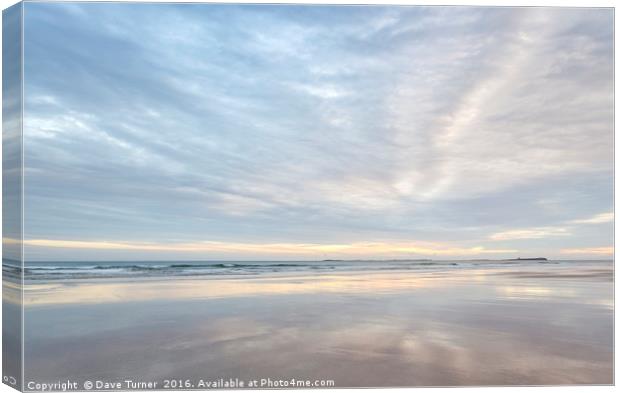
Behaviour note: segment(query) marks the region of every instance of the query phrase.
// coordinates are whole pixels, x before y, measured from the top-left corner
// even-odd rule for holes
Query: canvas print
[[[614,13],[612,8],[263,4],[21,2],[3,11],[3,383],[23,391],[303,388],[546,385],[613,385],[613,194]]]

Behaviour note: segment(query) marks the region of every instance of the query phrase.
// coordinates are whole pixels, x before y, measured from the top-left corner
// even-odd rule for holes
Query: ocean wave
[[[25,280],[57,280],[107,278],[169,277],[182,276],[239,275],[254,275],[280,273],[315,272],[328,271],[338,272],[414,270],[436,270],[472,268],[498,267],[517,264],[532,265],[542,263],[557,264],[559,261],[524,261],[506,260],[436,261],[430,260],[352,261],[326,260],[324,261],[298,261],[288,262],[261,261],[251,262],[243,261],[237,262],[233,261],[157,262],[33,262],[25,266],[23,272]],[[20,265],[3,263],[3,273],[8,277],[20,277],[22,272]]]
[[[86,278],[136,277],[141,276],[147,277],[164,276],[193,276],[221,274],[231,275],[246,274],[259,274],[263,272],[273,272],[291,270],[299,270],[315,268],[332,268],[317,266],[306,263],[260,263],[212,262],[210,263],[150,263],[138,264],[116,263],[106,263],[85,265],[65,263],[61,265],[50,263],[25,267],[23,270],[25,278],[31,280],[77,279]],[[4,271],[19,274],[19,267],[7,267]]]

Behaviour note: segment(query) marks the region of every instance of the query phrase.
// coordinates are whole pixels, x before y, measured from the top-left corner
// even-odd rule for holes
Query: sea
[[[569,267],[584,264],[593,268],[608,267],[612,261],[606,260],[533,260],[529,259],[513,260],[438,260],[422,259],[400,260],[333,260],[311,261],[96,261],[62,261],[28,262],[24,264],[24,281],[39,281],[120,278],[157,278],[230,275],[259,275],[285,273],[340,272],[395,271],[399,270],[406,271],[416,270],[425,271],[458,269],[516,267],[515,265],[525,268],[537,266],[553,265],[559,267]],[[3,276],[10,279],[19,277],[19,262],[3,259]]]

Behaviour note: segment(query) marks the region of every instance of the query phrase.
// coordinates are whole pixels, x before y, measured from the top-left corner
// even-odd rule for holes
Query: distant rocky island
[[[519,258],[507,259],[510,261],[547,261],[548,259],[544,257],[525,258],[517,257]]]

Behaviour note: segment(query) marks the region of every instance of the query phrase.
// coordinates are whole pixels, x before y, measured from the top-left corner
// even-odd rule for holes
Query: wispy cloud
[[[539,239],[551,237],[564,236],[572,235],[575,230],[575,225],[580,225],[584,224],[588,225],[593,224],[598,224],[612,222],[614,218],[614,214],[611,212],[594,215],[590,218],[570,220],[566,222],[567,226],[557,226],[516,229],[498,232],[488,236],[492,240],[506,240],[529,239]]]
[[[334,99],[344,97],[351,93],[339,87],[333,85],[307,84],[303,84],[295,83],[290,86],[294,89],[318,98],[327,100],[330,99]]]
[[[609,213],[604,213],[598,214],[592,217],[583,219],[578,219],[569,221],[569,223],[574,224],[596,224],[612,222],[614,219],[614,213],[612,212],[607,212]]]
[[[519,229],[504,231],[492,234],[489,238],[492,240],[504,240],[527,239],[538,239],[556,236],[567,236],[571,234],[568,228],[558,227],[540,227],[536,228]]]
[[[572,248],[562,249],[561,252],[562,254],[585,255],[595,255],[597,256],[602,255],[609,256],[613,255],[614,251],[614,247],[587,247],[585,248]]]

